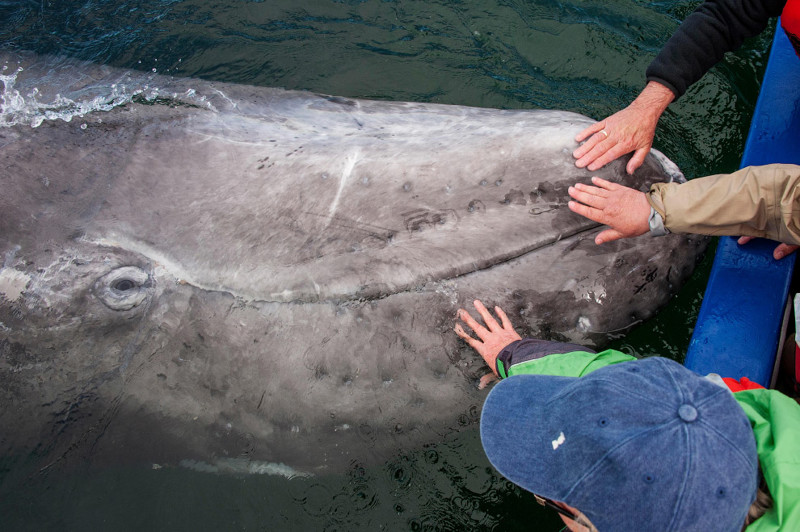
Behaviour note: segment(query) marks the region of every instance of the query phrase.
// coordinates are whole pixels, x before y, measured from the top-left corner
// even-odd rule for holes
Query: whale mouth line
[[[112,237],[90,238],[85,236],[80,239],[84,242],[103,247],[118,248],[137,253],[154,263],[154,270],[161,270],[173,278],[176,284],[189,285],[207,292],[225,293],[241,301],[252,303],[292,304],[313,303],[330,303],[342,305],[353,304],[380,300],[398,294],[424,291],[447,283],[459,278],[463,278],[499,267],[533,253],[556,245],[563,240],[575,238],[596,231],[602,224],[590,223],[581,226],[572,231],[560,233],[553,238],[529,247],[525,247],[493,258],[483,264],[473,264],[471,269],[463,271],[455,271],[451,275],[437,279],[424,279],[395,286],[392,290],[381,290],[382,285],[375,285],[364,287],[349,294],[323,296],[319,285],[311,279],[313,289],[305,292],[287,290],[268,294],[250,293],[222,284],[215,285],[199,280],[182,264],[153,247],[143,242],[118,235]]]

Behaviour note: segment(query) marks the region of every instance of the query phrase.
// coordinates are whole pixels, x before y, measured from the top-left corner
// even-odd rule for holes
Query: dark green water
[[[452,1],[320,0],[176,0],[138,1],[0,0],[0,46],[79,58],[110,65],[233,82],[311,90],[351,97],[421,101],[504,108],[558,108],[602,118],[627,105],[643,85],[643,71],[678,24],[700,2],[616,0],[567,1],[477,0]],[[264,475],[242,477],[206,474],[177,469],[149,467],[76,471],[68,474],[45,471],[28,477],[24,458],[0,458],[0,530],[559,530],[558,520],[492,470],[479,447],[476,415],[464,420],[464,430],[368,469],[355,462],[347,475],[293,479]],[[728,58],[663,115],[655,142],[689,177],[737,169],[766,59],[770,35],[762,35]],[[687,347],[710,265],[708,258],[669,306],[613,346],[640,355],[664,355],[680,360]]]

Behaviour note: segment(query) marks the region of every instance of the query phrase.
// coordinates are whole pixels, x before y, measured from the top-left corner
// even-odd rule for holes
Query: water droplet
[[[86,123],[82,123],[84,124],[81,124],[80,128],[83,130],[87,129],[87,127],[88,127]]]

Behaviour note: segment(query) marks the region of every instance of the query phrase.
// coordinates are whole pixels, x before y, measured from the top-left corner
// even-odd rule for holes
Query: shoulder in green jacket
[[[794,400],[775,390],[758,389],[735,392],[734,396],[742,407],[751,423],[756,441],[760,465],[774,502],[773,507],[747,528],[747,532],[770,532],[800,530],[800,406]],[[509,377],[521,374],[535,374],[580,377],[607,365],[637,360],[635,357],[613,350],[606,350],[599,353],[592,353],[581,351],[551,355],[513,365],[505,370]]]
[[[737,392],[733,394],[748,416],[754,431],[761,470],[773,498],[773,507],[747,528],[747,532],[756,532],[800,530],[800,406],[791,398],[775,390],[757,389]]]

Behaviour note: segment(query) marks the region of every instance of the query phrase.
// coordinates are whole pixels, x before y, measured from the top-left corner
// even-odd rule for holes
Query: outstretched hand
[[[477,321],[464,309],[458,309],[457,318],[462,320],[466,326],[477,335],[479,339],[475,339],[464,330],[461,324],[457,322],[454,328],[457,335],[462,338],[479,353],[492,370],[497,376],[496,363],[497,357],[506,346],[517,340],[521,340],[520,336],[514,329],[506,314],[499,306],[495,306],[495,312],[500,319],[500,323],[495,319],[480,300],[475,300],[473,304],[485,324],[485,327]]]
[[[800,246],[781,243],[777,245],[773,252],[773,256],[775,260],[780,260],[785,257],[794,252],[798,249],[800,249]],[[737,241],[738,245],[743,245],[750,241],[756,237],[745,236],[741,236]]]
[[[586,141],[573,152],[577,167],[595,171],[627,153],[635,152],[625,168],[630,175],[642,165],[652,146],[656,128],[659,118],[674,97],[672,91],[659,83],[651,81],[634,101],[626,108],[584,129],[574,138],[578,142]]]
[[[569,208],[574,212],[597,222],[611,226],[596,236],[595,243],[600,244],[623,238],[638,236],[649,231],[650,205],[644,193],[594,176],[591,181],[597,186],[578,184],[568,189],[569,195],[578,202],[568,201]]]

